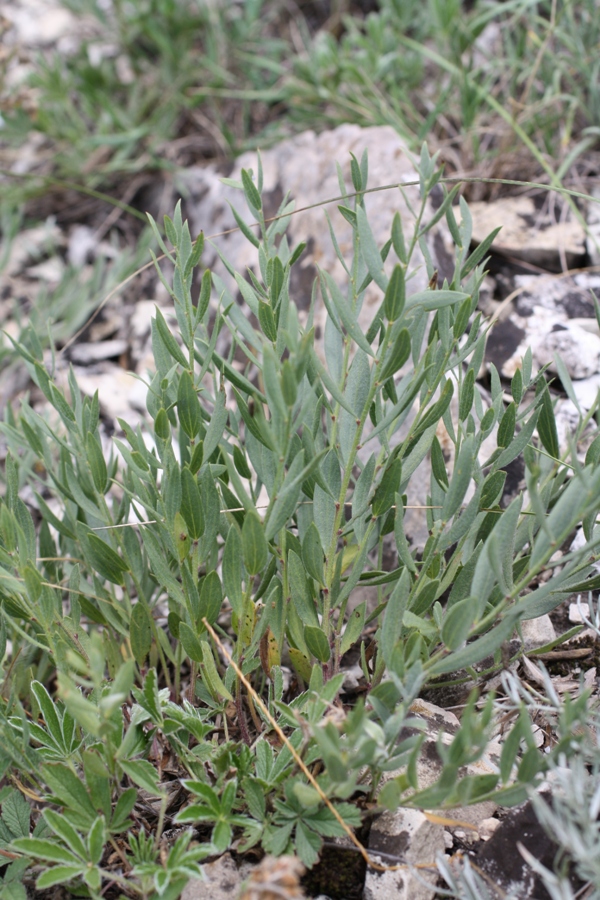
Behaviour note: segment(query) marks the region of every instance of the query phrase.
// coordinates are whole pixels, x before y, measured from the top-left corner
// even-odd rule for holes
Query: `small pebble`
[[[483,820],[479,823],[478,830],[480,839],[486,841],[490,839],[495,831],[501,824],[498,819],[492,817]]]
[[[446,849],[452,849],[454,844],[453,835],[448,831],[444,831],[444,841]]]
[[[581,624],[583,621],[582,614],[588,619],[590,612],[588,603],[582,602],[580,604],[576,603],[569,603],[569,621],[574,624]]]

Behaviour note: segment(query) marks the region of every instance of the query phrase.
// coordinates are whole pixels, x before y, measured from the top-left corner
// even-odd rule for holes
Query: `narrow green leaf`
[[[369,272],[376,284],[385,292],[388,285],[388,279],[384,271],[380,252],[369,224],[365,210],[360,205],[356,211],[358,232],[360,241],[360,248],[362,256]]]
[[[270,292],[272,308],[276,310],[279,299],[285,280],[285,272],[283,264],[280,258],[278,256],[273,259],[273,266],[272,279],[270,285]]]
[[[58,797],[64,805],[90,817],[90,824],[96,817],[96,811],[93,806],[86,788],[78,776],[67,766],[61,763],[51,763],[42,766],[42,774],[52,793]]]
[[[331,652],[328,639],[320,627],[308,625],[304,629],[304,637],[307,646],[310,652],[319,662],[324,663],[328,662]]]
[[[444,522],[449,521],[459,509],[463,501],[471,480],[477,449],[474,435],[469,435],[462,444],[458,457],[455,462],[454,469],[448,490],[445,497],[441,517]]]
[[[309,526],[305,534],[302,544],[302,559],[307,572],[322,586],[324,582],[323,563],[323,552],[318,531],[313,520]]]
[[[358,639],[361,635],[365,620],[366,610],[366,601],[364,601],[356,607],[350,615],[345,629],[342,638],[340,649],[342,657]]]
[[[447,648],[452,651],[457,650],[466,640],[470,630],[477,616],[478,606],[476,599],[472,597],[467,597],[453,605],[448,611],[444,618],[441,631],[441,638]]]
[[[381,629],[380,645],[383,658],[387,665],[391,664],[394,649],[400,637],[410,591],[410,576],[407,568],[405,568],[388,600]]]
[[[203,658],[202,646],[195,633],[188,624],[182,621],[179,625],[179,638],[186,654],[193,662],[201,662]]]
[[[158,307],[155,307],[156,313],[155,321],[158,332],[167,350],[172,357],[174,359],[184,367],[187,367],[188,363],[179,345],[170,331],[162,313]]]
[[[141,529],[144,544],[150,563],[152,571],[158,582],[169,594],[178,605],[185,608],[185,597],[179,583],[169,568],[164,549],[161,545],[152,531],[148,528]]]
[[[475,385],[475,370],[470,367],[460,387],[459,400],[459,420],[464,421],[471,411],[473,404]]]
[[[227,537],[223,554],[222,565],[223,586],[225,594],[239,619],[243,613],[242,572],[242,542],[239,530],[235,524],[230,527]]]
[[[154,424],[154,430],[157,437],[165,442],[169,440],[171,435],[171,428],[166,410],[161,407],[157,412]]]
[[[87,537],[90,555],[90,561],[96,571],[104,578],[112,583],[119,585],[124,585],[124,573],[128,571],[128,566],[114,550],[94,533],[88,532]]]
[[[399,333],[386,359],[385,363],[379,376],[379,381],[384,382],[398,371],[406,362],[409,359],[411,350],[411,338],[408,329],[403,328]]]
[[[507,407],[500,421],[498,428],[497,441],[498,447],[505,448],[509,446],[513,439],[516,425],[516,406],[513,400]]]
[[[244,193],[248,204],[252,211],[260,211],[262,207],[262,203],[259,191],[253,181],[249,171],[242,168],[241,177]]]
[[[533,568],[540,564],[550,553],[553,548],[560,547],[561,543],[580,520],[581,513],[592,500],[597,498],[600,485],[600,471],[596,471],[592,480],[575,477],[567,484],[561,496],[552,509],[545,521],[545,527],[539,531],[535,539],[529,566]]]
[[[274,342],[277,340],[277,328],[271,307],[266,303],[260,300],[258,301],[258,317],[259,323],[263,332],[269,341]]]
[[[482,509],[488,509],[498,502],[502,495],[507,475],[506,471],[496,471],[489,475],[484,482],[480,501]]]
[[[276,446],[269,425],[266,420],[260,402],[250,396],[248,405],[238,392],[234,388],[234,392],[239,410],[246,427],[255,438],[262,444],[270,450],[276,451]]]
[[[376,462],[374,454],[371,454],[361,473],[356,482],[352,498],[352,515],[353,519],[365,513],[367,509],[368,501],[373,483]]]
[[[384,310],[386,316],[390,322],[394,322],[401,317],[403,312],[406,298],[405,279],[404,268],[398,263],[394,268],[387,287],[385,291],[384,304]]]
[[[264,530],[263,524],[258,515],[255,511],[252,510],[246,514],[242,530],[242,548],[244,563],[246,569],[249,575],[254,576],[260,573],[263,569],[267,562],[268,556],[268,546]]]
[[[190,537],[195,541],[203,535],[205,527],[204,512],[202,504],[197,480],[188,467],[184,467],[181,471],[181,489],[182,493],[181,506],[181,513],[188,529]]]
[[[282,527],[284,527],[290,517],[295,511],[300,488],[312,474],[328,451],[324,449],[310,459],[308,463],[299,471],[294,471],[294,464],[290,467],[280,491],[274,504],[266,526],[266,536],[268,540],[272,539]],[[294,460],[299,459],[303,461],[304,450],[300,452]]]
[[[409,296],[406,301],[406,309],[410,309],[417,306],[426,311],[432,311],[461,302],[471,296],[461,291],[441,290],[426,290]]]
[[[89,431],[86,440],[86,448],[87,458],[95,487],[98,492],[102,494],[106,492],[108,484],[108,474],[103,452],[100,443],[94,434]]]
[[[218,573],[213,570],[207,574],[203,581],[200,596],[200,610],[198,619],[198,623],[205,617],[209,624],[213,625],[216,621],[221,610],[223,595],[221,583]]]
[[[513,633],[519,614],[511,611],[504,617],[496,627],[465,647],[450,654],[430,667],[428,673],[432,677],[456,671],[467,666],[472,666],[486,657],[494,654]]]
[[[342,205],[338,205],[338,209],[341,214],[354,229],[356,226],[356,213],[351,209],[347,207]]]
[[[309,590],[304,567],[298,555],[291,549],[288,554],[288,575],[291,598],[291,600],[298,615],[303,624],[318,627],[319,623],[315,607],[314,601]]]
[[[210,458],[222,439],[229,414],[226,404],[226,393],[223,386],[216,395],[214,407],[203,442],[203,457],[207,460]]]
[[[400,214],[396,212],[393,217],[391,233],[393,247],[398,259],[405,264],[407,263],[407,253],[404,238],[402,222]]]
[[[433,476],[443,490],[447,490],[449,483],[444,456],[438,438],[434,437],[431,446],[431,463]]]
[[[538,420],[538,415],[536,411],[523,426],[511,443],[498,457],[495,462],[495,466],[499,469],[506,466],[522,452],[531,439]],[[484,414],[493,413],[493,407]],[[482,421],[482,431],[483,429],[483,419]]]
[[[482,241],[468,258],[461,269],[460,276],[461,281],[481,262],[487,253],[496,237],[501,230],[502,226],[498,226]]]
[[[135,659],[139,666],[143,665],[150,650],[152,643],[152,626],[148,612],[142,603],[138,601],[133,609],[130,624],[130,640],[132,652]]]
[[[548,388],[545,386],[542,392],[541,404],[539,417],[537,423],[537,428],[540,439],[545,449],[553,458],[558,460],[560,456],[557,428],[552,402]]]
[[[296,375],[293,367],[289,359],[285,359],[281,368],[281,372],[280,379],[282,396],[288,408],[293,408],[296,402],[298,390],[298,385]]]
[[[452,399],[454,388],[452,380],[447,379],[439,398],[435,404],[429,408],[418,424],[418,433],[424,431],[434,424],[438,423],[448,408]]]
[[[314,486],[313,501],[313,518],[319,534],[323,550],[327,549],[331,542],[336,513],[336,509],[335,502],[332,497],[317,484]]]
[[[199,432],[202,421],[202,414],[197,392],[189,372],[184,371],[180,377],[177,394],[177,407],[180,424],[186,434],[191,440],[195,439]]]
[[[383,515],[392,507],[400,483],[402,467],[400,458],[395,458],[392,463],[387,467],[377,488],[374,495],[372,505],[372,516],[377,517]]]
[[[260,247],[260,241],[252,229],[229,201],[227,201],[233,214],[237,224],[245,238],[257,249]]]
[[[208,687],[214,697],[232,701],[233,697],[229,691],[225,686],[218,673],[210,646],[206,641],[202,641],[203,656],[202,665],[203,673]]]
[[[358,321],[356,313],[342,293],[336,282],[328,272],[320,271],[321,291],[326,306],[330,305],[326,298],[331,295],[335,308],[349,335],[362,351],[369,356],[374,356],[373,350],[369,344]],[[332,312],[328,309],[329,314],[333,320]]]
[[[339,420],[340,447],[344,461],[348,460],[357,431],[369,393],[371,382],[371,372],[367,356],[361,350],[357,349],[348,377],[345,392],[347,402],[353,413],[348,413],[345,409],[341,411]]]

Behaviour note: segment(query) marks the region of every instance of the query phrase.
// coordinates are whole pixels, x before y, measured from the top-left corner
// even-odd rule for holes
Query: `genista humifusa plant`
[[[562,708],[552,752],[537,750],[527,707],[514,711],[496,770],[473,774],[496,726],[494,697],[480,704],[473,692],[450,743],[437,742],[441,777],[431,786],[420,785],[418,763],[425,734],[410,706],[425,686],[451,681],[475,682],[519,653],[519,622],[545,614],[571,593],[599,586],[592,567],[600,539],[594,524],[600,502],[600,442],[596,437],[582,462],[574,449],[591,413],[562,452],[545,372],[534,372],[529,351],[507,388],[491,365],[489,393],[478,387],[488,327],[476,308],[492,234],[471,253],[471,220],[466,203],[440,185],[440,172],[424,148],[418,167],[422,199],[411,226],[396,214],[385,246],[378,246],[366,212],[367,158],[355,159],[340,211],[354,232],[354,256],[340,260],[348,276],[345,286],[319,271],[307,316],[300,318],[289,277],[305,247],[289,247],[285,231],[294,206],[286,197],[275,221],[264,221],[261,172],[243,171],[237,187],[258,227],[235,218],[257,255],[256,271],[237,272],[234,260],[224,260],[230,282],[202,268],[203,236],[193,242],[178,206],[162,234],[151,224],[173,274],[166,284],[174,304],[172,323],[158,307],[151,327],[155,367],[147,391],[147,424],[134,428],[124,420],[109,447],[101,432],[99,396],[84,396],[72,371],[62,388],[33,331],[16,348],[48,404],[8,409],[1,429],[9,449],[0,515],[0,657],[4,658],[0,707],[0,774],[13,784],[0,791],[0,848],[11,855],[0,897],[18,897],[17,880],[36,879],[39,890],[59,883],[98,898],[111,881],[128,896],[176,898],[207,856],[259,844],[272,855],[295,851],[308,867],[316,863],[323,840],[362,826],[366,799],[385,807],[450,808],[491,797],[517,803],[559,757],[574,751],[587,712],[585,692]],[[444,218],[455,245],[453,278],[438,286],[431,266],[427,290],[414,290],[415,258],[428,260],[426,234]],[[409,484],[426,465],[430,474],[425,547],[413,548],[403,528]],[[503,507],[506,467],[518,457],[524,458],[527,491]],[[362,667],[362,693],[344,691],[344,656],[351,650]],[[322,345],[315,345],[314,313],[320,303],[327,313]],[[367,288],[380,296],[364,329],[361,309]],[[428,197],[435,186],[444,199],[428,222]],[[581,524],[585,540],[578,550],[569,549],[571,536]],[[206,626],[219,635],[234,664],[221,654]],[[442,429],[454,463],[447,467],[439,438]],[[290,743],[269,738],[274,720]],[[294,753],[319,776],[309,782]],[[374,586],[369,603],[355,591]],[[251,315],[234,300],[238,289]]]

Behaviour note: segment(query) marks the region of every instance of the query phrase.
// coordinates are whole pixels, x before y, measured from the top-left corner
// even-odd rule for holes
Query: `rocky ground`
[[[531,346],[535,367],[548,366],[557,377],[553,384],[561,444],[565,445],[579,416],[593,407],[600,384],[600,334],[595,296],[600,294],[600,218],[595,207],[578,203],[576,211],[552,194],[529,191],[472,206],[475,245],[498,224],[504,227],[493,246],[481,309],[494,322],[478,385],[485,401],[491,363],[508,381],[526,348]],[[253,862],[228,854],[205,866],[207,882],[189,883],[184,900],[318,896],[335,900],[392,900],[397,897],[424,900],[434,897],[437,874],[424,866],[441,853],[452,859],[468,855],[501,897],[507,894],[540,900],[549,896],[517,847],[519,843],[550,868],[556,849],[536,821],[529,803],[510,812],[488,802],[438,815],[403,809],[375,817],[365,841],[371,855],[388,865],[403,861],[413,868],[381,873],[367,868],[355,848],[337,842],[327,847],[320,864],[299,883],[299,869],[291,860]],[[58,365],[64,376],[72,364],[81,388],[92,395],[98,389],[106,438],[118,432],[118,417],[135,426],[145,415],[145,377],[152,366],[150,323],[157,304],[169,320],[172,309],[169,297],[150,268],[105,300],[75,339],[65,335]],[[117,253],[112,235],[121,217],[100,202],[82,208],[80,215],[48,215],[42,223],[19,233],[5,250],[6,258],[0,276],[0,312],[6,332],[17,337],[41,295],[51,295],[70,265],[91,279],[96,261],[110,262]],[[406,183],[406,198],[416,197],[415,174],[405,145],[391,127],[363,130],[350,124],[330,132],[300,134],[263,154],[268,215],[275,213],[287,189],[301,208],[339,194],[334,159],[348,175],[350,151],[359,156],[368,147],[371,185]],[[227,201],[239,196],[219,180],[224,173],[233,178],[242,167],[256,168],[256,159],[249,154],[232,165],[182,169],[145,192],[147,207],[155,215],[171,211],[180,196],[194,232],[217,235],[236,226]],[[81,36],[81,22],[47,0],[14,0],[0,5],[6,47],[19,46],[9,77],[21,80],[29,64],[27,55],[52,45],[66,52]],[[291,241],[307,240],[308,249],[292,293],[302,314],[306,311],[317,264],[339,278],[342,270],[333,253],[323,206],[295,214],[290,223]],[[598,694],[596,633],[589,627],[569,642],[543,656],[559,692],[577,695],[581,681]],[[443,697],[430,692],[413,711],[427,722],[427,742],[419,776],[423,786],[434,781],[440,769],[435,746],[440,731],[450,737],[458,727],[464,695]],[[588,610],[573,597],[549,616],[524,624],[525,655],[517,665],[520,677],[535,685],[543,678],[536,660],[526,654],[582,621]],[[214,239],[203,260],[223,278],[225,285],[240,302],[215,249],[242,267],[254,264],[250,245],[235,233]],[[411,215],[398,188],[369,196],[369,215],[381,244],[387,238],[393,213],[400,210],[408,233]],[[412,489],[407,529],[414,545],[422,543],[426,532],[423,511],[430,477],[424,465]],[[20,395],[32,387],[22,367],[7,365],[0,380],[0,404],[17,403]],[[34,139],[13,158],[5,153],[3,165],[15,171],[29,172],[44,164],[45,147]],[[450,236],[441,226],[430,237],[430,250],[442,279],[449,265]],[[342,251],[348,247],[349,228],[332,203],[329,207]],[[504,503],[525,487],[518,461],[511,468]],[[496,742],[477,766],[479,772],[494,771],[501,746]],[[356,667],[347,664],[347,699],[360,688]],[[553,736],[539,727],[535,738],[543,747]],[[323,309],[316,321],[317,337],[323,336]],[[119,240],[136,233],[132,226],[120,229]]]

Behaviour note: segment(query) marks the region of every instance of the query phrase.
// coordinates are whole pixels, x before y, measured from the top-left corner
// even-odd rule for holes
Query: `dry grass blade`
[[[207,620],[203,617],[202,622],[211,636],[218,648],[236,673],[241,682],[247,689],[254,702],[265,716],[278,737],[286,747],[302,772],[354,845],[358,849],[368,866],[377,871],[397,871],[411,868],[430,869],[436,869],[435,862],[422,863],[410,865],[402,864],[391,866],[385,866],[373,860],[366,849],[345,822],[333,804],[326,795],[294,747],[269,711],[267,707],[233,659]]]

